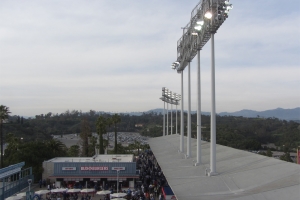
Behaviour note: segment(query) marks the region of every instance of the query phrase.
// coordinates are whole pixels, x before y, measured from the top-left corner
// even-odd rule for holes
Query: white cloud
[[[170,69],[170,65],[176,58],[176,44],[182,33],[181,27],[187,24],[193,7],[199,2],[195,0],[187,2],[177,1],[120,1],[42,1],[34,0],[29,2],[4,0],[0,2],[0,17],[5,20],[0,21],[0,58],[1,62],[0,103],[9,106],[13,114],[32,115],[49,112],[63,112],[68,109],[76,109],[86,111],[90,109],[109,111],[143,111],[164,106],[159,99],[162,87],[167,87],[180,94],[180,75]],[[280,0],[264,2],[258,1],[233,1],[234,9],[215,36],[216,48],[216,89],[217,111],[234,111],[242,109],[264,110],[279,107],[289,108],[299,106],[299,61],[300,41],[298,36],[300,31],[298,27],[300,16],[296,9],[297,1],[291,1],[285,5]],[[202,110],[210,111],[210,41],[201,52]],[[196,111],[196,57],[192,63],[192,109]],[[184,73],[185,108],[187,108],[187,69]],[[249,5],[260,3],[255,9],[249,9]]]

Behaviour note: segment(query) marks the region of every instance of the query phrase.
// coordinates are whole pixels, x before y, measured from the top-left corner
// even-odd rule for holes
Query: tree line
[[[117,126],[121,121],[119,114],[109,115],[93,115],[94,121],[88,120],[87,116],[78,117],[75,119],[67,115],[68,119],[74,121],[76,126],[79,119],[80,130],[79,128],[80,145],[73,145],[68,148],[65,144],[44,132],[40,132],[40,130],[45,129],[49,126],[55,125],[54,120],[49,118],[52,115],[43,115],[44,117],[37,117],[34,119],[26,119],[25,123],[21,124],[18,119],[20,118],[15,116],[11,117],[9,115],[9,108],[3,105],[0,107],[1,144],[5,143],[8,144],[3,154],[1,154],[1,168],[14,164],[25,161],[25,168],[32,167],[33,173],[38,180],[40,179],[43,171],[42,165],[43,161],[58,157],[90,157],[96,154],[95,149],[99,149],[100,154],[104,154],[104,149],[108,147],[108,140],[103,138],[103,134],[107,133],[107,129],[112,128],[115,134],[114,149],[111,151],[108,150],[108,154],[134,154],[138,153],[139,149],[149,148],[149,145],[143,145],[136,141],[127,147],[123,147],[122,145],[117,143]],[[92,133],[91,123],[95,125],[96,132],[99,136],[99,140],[97,143],[97,139]],[[71,123],[66,123],[72,128],[73,124]],[[1,145],[1,149],[3,149],[3,145]],[[137,152],[134,150],[138,149]]]
[[[145,136],[155,137],[162,136],[163,115],[160,113],[144,113],[140,116],[133,116],[126,114],[118,114],[118,122],[114,123],[110,122],[113,118],[114,114],[99,112],[92,110],[84,113],[76,110],[71,111],[67,110],[66,112],[59,114],[54,114],[50,113],[37,115],[33,118],[23,119],[23,124],[17,123],[17,116],[9,116],[9,123],[3,125],[3,129],[4,133],[14,133],[16,136],[24,138],[24,141],[41,140],[48,140],[54,135],[60,135],[76,133],[80,133],[82,129],[82,121],[85,120],[85,126],[89,127],[89,132],[99,133],[112,132],[138,132]],[[217,143],[223,145],[241,149],[257,150],[261,148],[261,144],[273,143],[277,146],[285,146],[293,149],[300,146],[300,124],[296,122],[292,121],[281,120],[276,118],[259,118],[261,117],[252,118],[229,116],[217,116],[216,119],[217,128]],[[201,124],[202,140],[210,141],[210,116],[201,115]],[[191,114],[192,137],[196,138],[197,133],[197,119],[196,114]],[[173,134],[176,130],[176,123],[175,112],[173,112]],[[177,125],[177,132],[180,132],[180,116],[178,112]],[[187,120],[187,115],[185,112],[184,117],[185,125]],[[187,132],[186,124],[184,128],[185,136]],[[171,132],[170,121],[169,122],[169,133]],[[102,123],[106,124],[103,131]],[[135,126],[140,123],[143,126]]]
[[[136,141],[128,147],[124,147],[116,142],[118,132],[138,132],[144,136],[155,137],[162,136],[163,115],[160,113],[144,113],[140,116],[133,116],[126,114],[112,114],[94,111],[84,112],[75,110],[57,114],[50,113],[37,115],[32,118],[23,118],[22,122],[20,116],[10,116],[9,108],[5,106],[1,105],[0,110],[1,124],[1,144],[7,143],[4,157],[1,161],[1,167],[10,165],[28,158],[25,162],[30,166],[35,166],[34,172],[41,175],[41,163],[45,160],[61,156],[94,156],[96,147],[102,154],[108,145],[107,139],[103,138],[103,134],[110,132],[115,132],[114,150],[107,153],[132,153],[134,149],[147,148]],[[300,124],[293,121],[280,120],[276,118],[251,118],[228,116],[217,116],[217,143],[223,145],[246,150],[258,150],[262,149],[261,144],[272,143],[279,147],[285,146],[283,150],[287,153],[300,146]],[[77,133],[80,137],[80,145],[74,145],[68,148],[63,144],[57,140],[53,139],[53,136],[60,136]],[[210,116],[202,115],[201,120],[202,139],[206,141],[210,141]],[[191,118],[192,130],[192,137],[196,138],[197,132],[197,119],[196,114],[192,114]],[[173,134],[176,130],[176,123],[175,112],[173,112],[173,127],[170,127],[171,123],[169,121],[169,134],[173,128]],[[180,129],[180,116],[178,112],[177,125],[177,133]],[[91,133],[96,133],[99,135],[98,139]],[[184,121],[186,122],[187,116],[185,112]],[[185,125],[184,132],[186,136],[187,131]]]

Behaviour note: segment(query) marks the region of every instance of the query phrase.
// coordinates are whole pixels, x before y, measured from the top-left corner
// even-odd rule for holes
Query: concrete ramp
[[[293,200],[300,199],[300,165],[291,163],[249,152],[220,145],[217,145],[217,169],[218,175],[210,177],[204,174],[207,167],[209,170],[210,148],[210,143],[202,141],[202,164],[198,166],[194,166],[196,159],[196,139],[192,139],[192,156],[186,159],[184,153],[179,153],[179,144],[180,136],[178,134],[153,138],[148,140],[150,146],[170,186],[174,192],[178,200],[227,200],[231,199],[238,200]],[[185,139],[185,149],[186,147],[186,137]]]

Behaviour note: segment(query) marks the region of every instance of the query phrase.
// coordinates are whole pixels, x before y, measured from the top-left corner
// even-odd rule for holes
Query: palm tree
[[[91,135],[91,133],[89,123],[87,119],[85,117],[81,122],[81,131],[80,135],[82,147],[82,156],[84,157],[89,155],[89,138]]]
[[[102,117],[104,116],[99,116],[96,123],[97,131],[98,136],[99,134],[99,148],[100,154],[104,154],[103,141],[103,135],[106,131],[107,122],[106,118]]]
[[[139,152],[141,144],[140,142],[135,140],[134,143],[135,148],[137,148],[138,152],[137,150],[137,155],[139,155]]]
[[[113,124],[113,119],[111,118],[107,118],[106,123],[106,125],[108,126],[109,130],[110,128]],[[108,152],[109,142],[109,134],[107,131],[106,135],[107,133],[107,146],[106,147]]]
[[[5,167],[3,165],[3,129],[2,131],[3,121],[6,119],[8,119],[10,111],[9,112],[9,107],[2,105],[0,105],[0,130],[1,146],[1,168]]]
[[[67,152],[67,148],[65,144],[60,141],[56,139],[53,139],[46,141],[45,145],[48,150],[49,156],[51,158],[55,157],[59,157],[66,156]]]
[[[121,122],[121,119],[119,115],[118,114],[114,114],[112,118],[113,126],[114,124],[115,139],[115,146],[114,144],[115,149],[114,150],[115,154],[117,154],[117,128],[116,124]]]

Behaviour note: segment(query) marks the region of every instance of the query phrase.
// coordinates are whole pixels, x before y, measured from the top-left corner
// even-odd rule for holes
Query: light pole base
[[[208,173],[208,176],[217,176],[219,174],[216,172],[212,172]]]
[[[193,165],[196,166],[200,166],[202,164],[198,162],[197,162]]]

